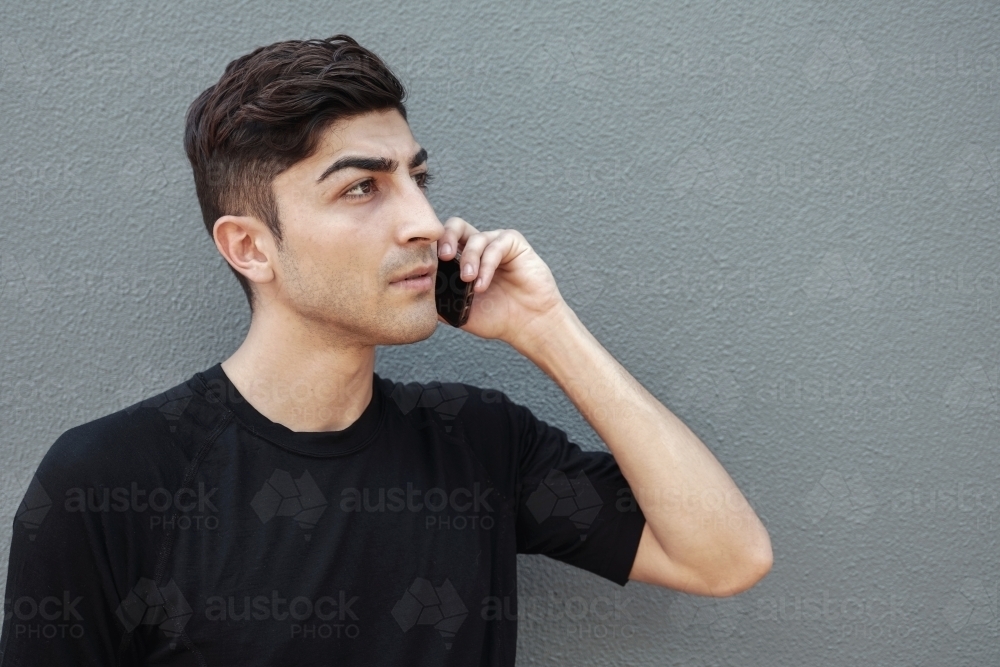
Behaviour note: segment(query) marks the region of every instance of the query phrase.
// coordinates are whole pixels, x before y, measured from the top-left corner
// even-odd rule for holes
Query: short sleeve
[[[83,494],[75,494],[86,467],[78,453],[89,449],[76,429],[61,436],[49,451],[29,483],[14,520],[5,598],[8,602],[0,642],[0,666],[57,665],[88,665],[134,664],[118,653],[124,631],[113,614],[119,601],[109,560],[111,552],[121,545],[109,544],[106,535],[108,514],[73,506],[69,499]]]
[[[570,442],[565,432],[538,419],[527,407],[506,401],[519,454],[517,494],[517,544],[519,553],[542,554],[586,570],[624,586],[628,580],[646,519],[611,453],[599,451],[583,451],[577,444]]]

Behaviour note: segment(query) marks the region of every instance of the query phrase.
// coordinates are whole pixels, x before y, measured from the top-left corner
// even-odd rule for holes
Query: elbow
[[[761,553],[747,559],[742,576],[727,588],[723,589],[724,594],[723,596],[727,597],[739,594],[751,588],[761,581],[770,571],[773,565],[773,558],[769,546],[765,553]]]
[[[771,547],[770,540],[765,530],[763,539],[758,545],[745,551],[729,570],[729,575],[712,587],[709,595],[713,597],[729,597],[742,593],[759,583],[770,571],[773,565],[773,553]]]
[[[773,565],[773,553],[771,547],[770,540],[765,530],[763,543],[751,550],[745,555],[739,568],[740,576],[723,588],[723,597],[729,597],[743,592],[751,588],[761,581],[770,572]]]

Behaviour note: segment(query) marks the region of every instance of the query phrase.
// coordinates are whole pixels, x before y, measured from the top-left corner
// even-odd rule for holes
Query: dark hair
[[[282,234],[272,184],[275,177],[316,150],[322,132],[332,123],[364,113],[395,108],[406,118],[404,87],[381,59],[347,35],[339,34],[324,40],[289,40],[262,47],[229,63],[219,81],[201,93],[188,109],[183,145],[193,169],[197,195],[206,228],[211,236],[216,219],[224,215],[253,215],[264,222],[281,248]],[[249,280],[230,266],[244,291],[252,313],[254,306],[254,295]]]

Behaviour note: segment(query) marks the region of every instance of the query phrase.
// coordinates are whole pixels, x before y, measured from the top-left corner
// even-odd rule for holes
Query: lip
[[[424,266],[419,266],[408,273],[405,278],[401,278],[388,284],[411,289],[424,289],[434,286],[434,264],[428,264]]]
[[[411,278],[405,279],[391,283],[392,286],[421,291],[431,289],[434,283],[434,276],[428,274],[420,277]]]

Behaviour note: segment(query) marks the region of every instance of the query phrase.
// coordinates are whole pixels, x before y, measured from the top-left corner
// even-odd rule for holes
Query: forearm
[[[636,497],[649,526],[667,557],[692,571],[710,585],[725,586],[743,577],[749,577],[771,558],[770,542],[766,529],[726,471],[710,451],[686,425],[652,395],[598,342],[567,306],[523,336],[514,347],[550,376],[562,389],[610,449]]]

